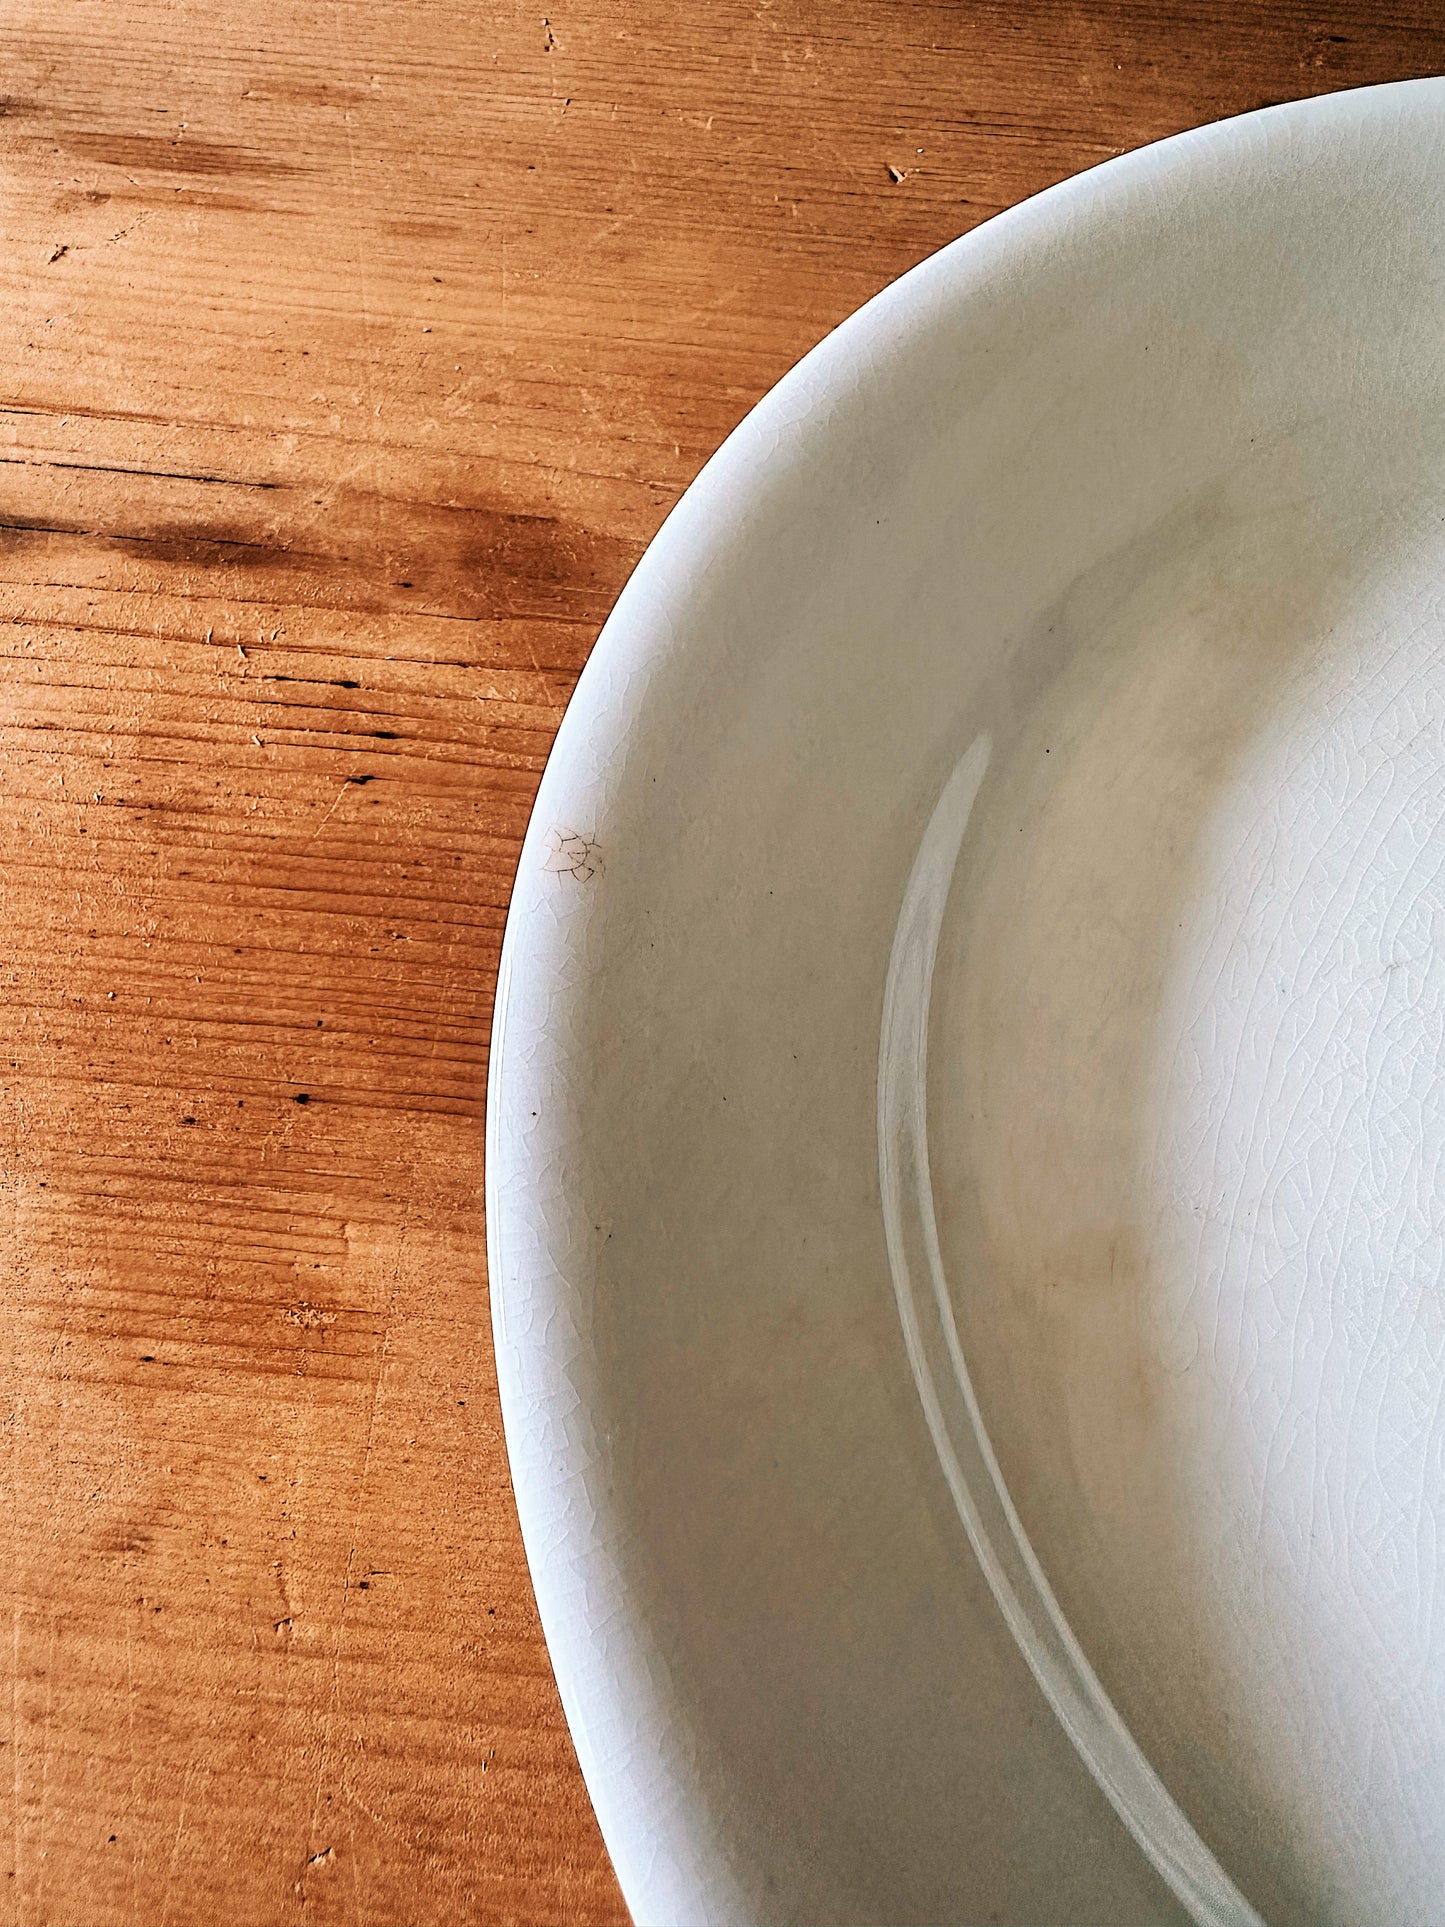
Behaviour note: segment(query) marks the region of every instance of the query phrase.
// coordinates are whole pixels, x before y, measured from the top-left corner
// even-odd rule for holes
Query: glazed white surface
[[[1433,1607],[1439,1497],[1440,979],[1435,822],[1445,803],[1445,677],[1439,667],[1445,83],[1416,82],[1267,111],[1117,161],[996,220],[903,279],[814,352],[732,437],[649,550],[590,661],[544,780],[509,919],[489,1098],[488,1221],[499,1372],[523,1529],[570,1724],[629,1903],[639,1921],[1158,1920],[1182,1915],[1052,1714],[969,1548],[918,1399],[891,1290],[877,1173],[876,1088],[884,983],[907,876],[946,778],[977,736],[993,742],[941,933],[927,1084],[941,1251],[961,1340],[1009,1492],[1068,1623],[1138,1746],[1227,1875],[1271,1922],[1435,1918],[1445,1718]]]

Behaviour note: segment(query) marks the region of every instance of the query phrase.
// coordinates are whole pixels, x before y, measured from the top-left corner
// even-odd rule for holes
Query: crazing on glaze
[[[891,1276],[910,1364],[942,1470],[968,1537],[1003,1617],[1042,1691],[1088,1768],[1149,1860],[1200,1927],[1264,1927],[1261,1918],[1230,1881],[1133,1740],[1070,1629],[1013,1504],[980,1411],[956,1325],[937,1232],[927,1141],[928,1038],[932,985],[947,899],[969,821],[990,760],[987,735],[976,738],[945,785],[921,839],[903,896],[885,984],[878,1075],[878,1153],[881,1195]]]

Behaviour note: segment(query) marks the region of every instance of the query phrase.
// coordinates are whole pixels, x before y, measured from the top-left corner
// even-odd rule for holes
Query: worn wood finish
[[[1439,68],[1445,21],[1435,4],[904,4],[902,0],[550,0],[346,1],[6,0],[0,129],[0,884],[4,905],[3,1566],[11,1689],[0,1697],[3,1919],[21,1924],[614,1922],[622,1910],[577,1774],[535,1619],[507,1481],[489,1336],[481,1215],[481,1121],[492,979],[518,841],[553,729],[607,607],[666,509],[729,427],[801,351],[888,279],[988,213],[1125,147],[1268,100]]]

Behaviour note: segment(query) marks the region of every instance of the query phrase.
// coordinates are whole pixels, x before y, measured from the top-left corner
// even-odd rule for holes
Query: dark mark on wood
[[[308,171],[292,163],[283,162],[244,145],[179,136],[72,132],[61,126],[55,133],[56,140],[69,151],[127,172],[136,170],[191,175],[246,175],[279,178],[298,176]]]

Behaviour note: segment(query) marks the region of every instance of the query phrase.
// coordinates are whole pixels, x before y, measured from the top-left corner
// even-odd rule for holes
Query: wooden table
[[[543,758],[599,622],[659,521],[719,439],[805,348],[899,271],[1002,206],[1126,148],[1261,103],[1445,65],[1445,12],[1432,0],[1345,5],[930,0],[550,0],[292,0],[9,0],[3,11],[0,387],[0,887],[4,894],[4,1578],[10,1634],[0,1744],[9,1815],[0,1915],[24,1927],[621,1921],[624,1912],[579,1779],[538,1630],[510,1495],[491,1355],[481,1212],[482,1118],[491,991],[513,863]]]

